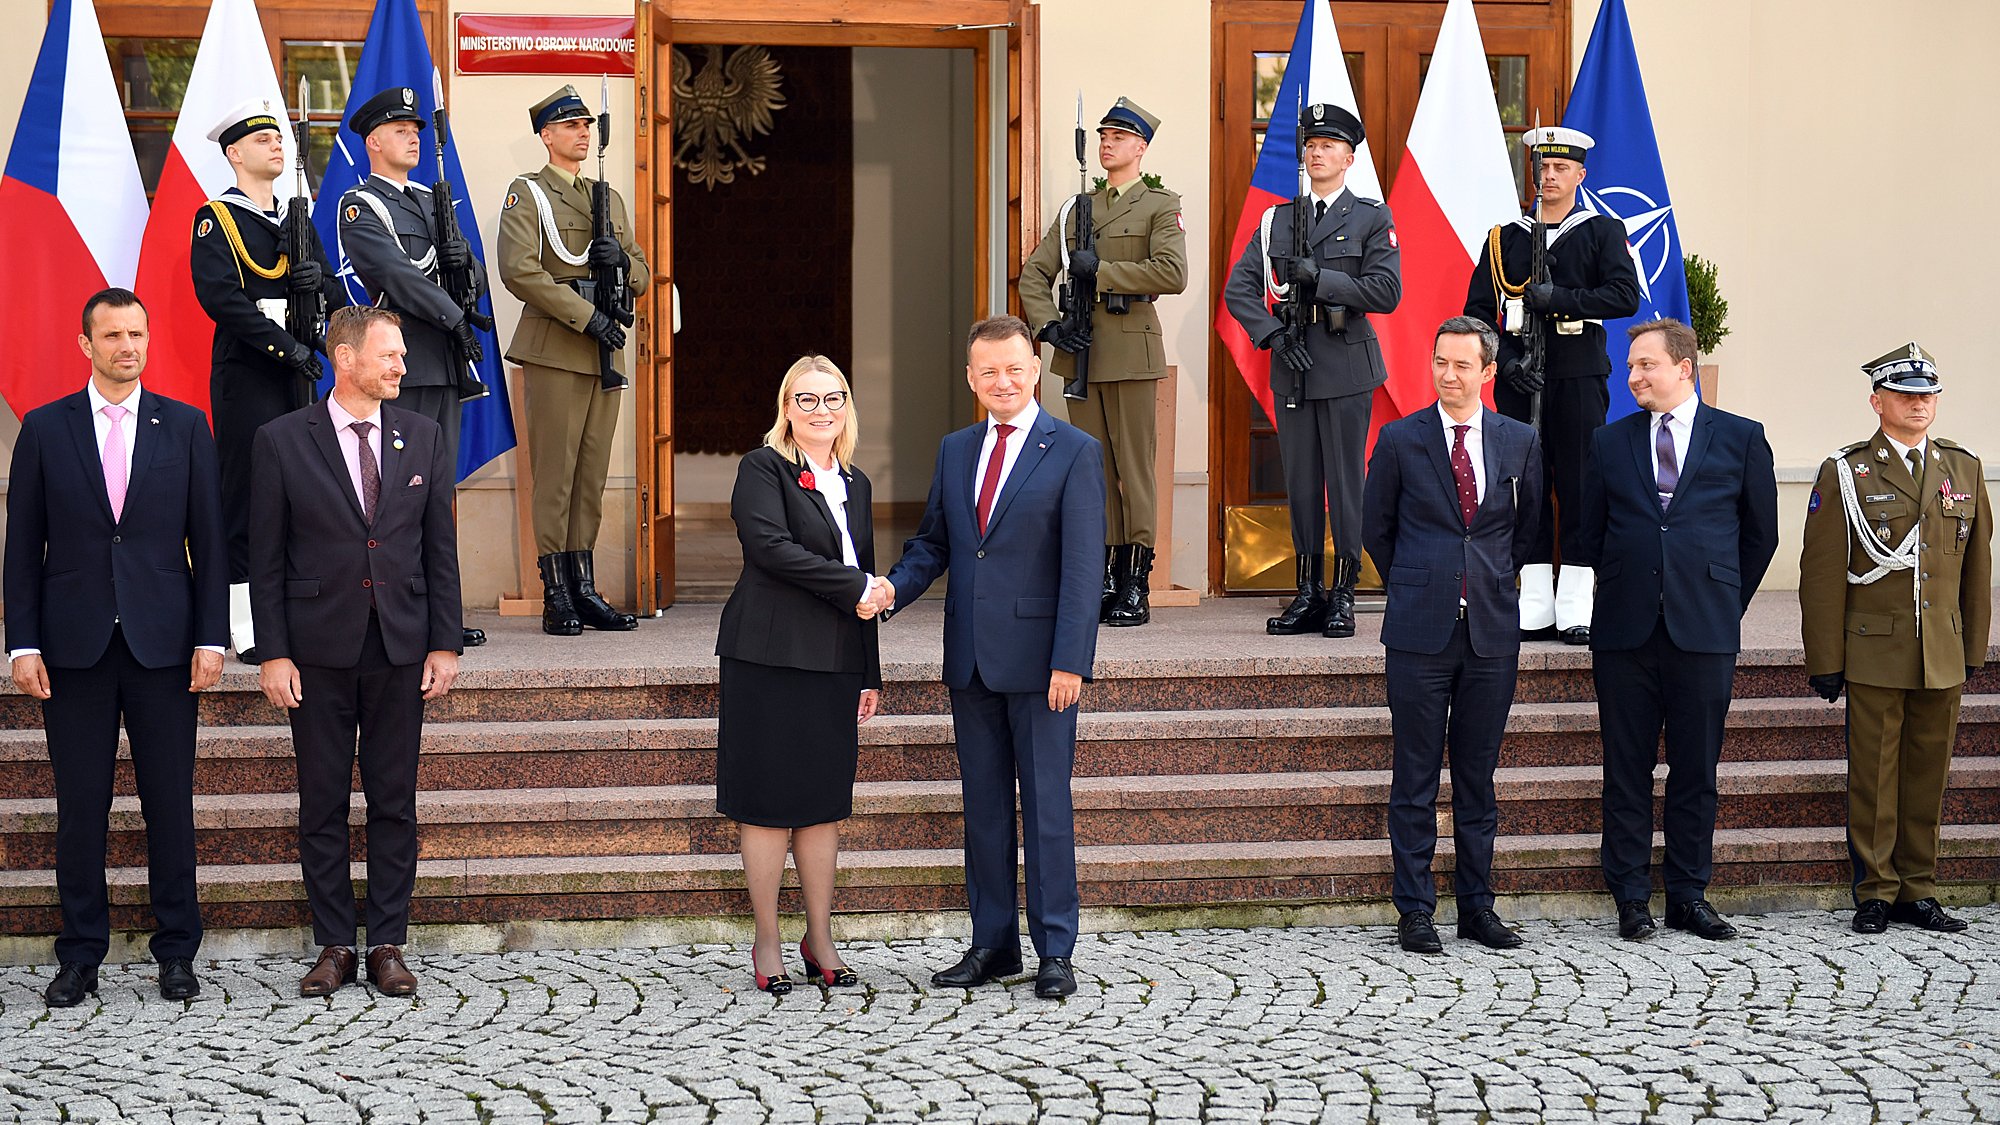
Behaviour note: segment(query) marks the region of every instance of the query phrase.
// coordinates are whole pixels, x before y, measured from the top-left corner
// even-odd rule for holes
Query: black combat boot
[[[1354,600],[1355,588],[1359,575],[1359,564],[1357,559],[1336,556],[1334,560],[1334,576],[1329,586],[1328,609],[1323,635],[1328,638],[1342,638],[1355,636]]]
[[[544,586],[543,632],[558,636],[577,636],[583,629],[571,596],[570,556],[562,552],[539,556],[538,563]]]
[[[576,615],[583,625],[593,629],[607,631],[628,631],[638,628],[637,616],[616,611],[597,591],[594,584],[594,553],[586,550],[568,552]]]
[[[1323,582],[1324,560],[1322,555],[1316,553],[1311,555],[1299,555],[1296,560],[1297,594],[1281,615],[1267,620],[1267,635],[1298,635],[1319,632],[1325,624],[1327,609],[1327,592]]]
[[[1144,625],[1150,621],[1149,591],[1149,577],[1155,554],[1154,548],[1134,544],[1122,547],[1124,561],[1118,595],[1108,617],[1108,624],[1115,627]]]
[[[1100,623],[1108,623],[1114,605],[1118,598],[1122,563],[1119,554],[1129,549],[1123,546],[1106,545],[1105,550],[1105,569],[1103,581],[1100,611]]]

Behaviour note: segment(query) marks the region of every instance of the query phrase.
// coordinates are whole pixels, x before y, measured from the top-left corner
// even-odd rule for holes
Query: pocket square
[[[422,475],[413,475],[408,483],[407,487],[421,486],[424,482]]]

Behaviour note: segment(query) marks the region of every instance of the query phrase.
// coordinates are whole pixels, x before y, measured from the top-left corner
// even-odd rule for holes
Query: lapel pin
[[[159,418],[155,417],[150,419],[150,423],[153,425],[160,425],[161,421]]]
[[[1886,463],[1889,460],[1886,452],[1878,447],[1874,452],[1875,460]]]
[[[405,446],[403,441],[400,437],[396,437],[392,442],[392,447],[397,450],[402,450]]]
[[[1046,442],[1038,443],[1038,448],[1045,450],[1048,446]]]

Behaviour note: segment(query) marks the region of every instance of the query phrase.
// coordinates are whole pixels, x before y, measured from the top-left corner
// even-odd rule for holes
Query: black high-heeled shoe
[[[842,965],[828,968],[824,968],[815,962],[807,950],[806,943],[802,940],[799,947],[799,953],[809,978],[816,978],[818,982],[828,987],[853,987],[858,985],[858,977],[849,967]]]
[[[775,996],[787,995],[792,989],[793,983],[788,974],[782,971],[775,976],[767,977],[756,969],[753,955],[753,977],[759,990]]]

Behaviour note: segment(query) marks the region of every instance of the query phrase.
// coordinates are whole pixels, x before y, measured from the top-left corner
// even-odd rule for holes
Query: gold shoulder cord
[[[1524,293],[1527,283],[1527,278],[1518,284],[1510,283],[1504,275],[1504,261],[1501,245],[1502,230],[1505,224],[1493,226],[1489,233],[1489,261],[1491,265],[1490,273],[1495,293],[1495,309],[1504,309],[1504,298],[1518,298]]]
[[[276,280],[288,275],[289,263],[287,255],[281,252],[274,266],[267,269],[258,265],[250,256],[227,205],[217,201],[210,201],[208,205],[230,244],[241,266],[246,267],[253,273],[266,280]]]

